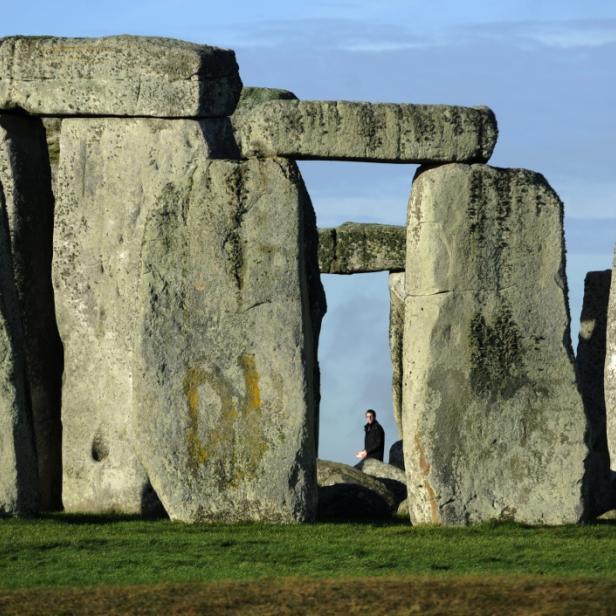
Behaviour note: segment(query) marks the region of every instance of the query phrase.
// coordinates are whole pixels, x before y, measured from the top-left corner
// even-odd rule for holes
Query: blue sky
[[[301,98],[489,105],[498,117],[500,136],[491,164],[526,167],[543,173],[565,202],[570,302],[576,337],[585,271],[610,268],[616,228],[616,4],[607,0],[549,0],[487,1],[343,0],[303,2],[158,0],[143,2],[100,1],[91,3],[72,1],[43,2],[36,0],[25,4],[11,3],[2,7],[0,34],[52,34],[68,36],[96,36],[125,33],[169,36],[236,49],[244,84],[290,88]],[[324,276],[330,309],[324,323],[320,357],[323,371],[321,456],[353,463],[353,454],[361,445],[362,410],[375,407],[386,428],[388,445],[394,440],[389,379],[391,374],[387,344],[388,295],[386,274],[345,277]],[[322,227],[350,220],[403,224],[414,167],[409,165],[307,162],[300,165]]]

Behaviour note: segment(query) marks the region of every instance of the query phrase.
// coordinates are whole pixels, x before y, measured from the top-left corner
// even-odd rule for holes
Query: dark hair
[[[376,412],[372,409],[367,409],[365,412],[365,414],[371,413],[375,419],[376,417]]]

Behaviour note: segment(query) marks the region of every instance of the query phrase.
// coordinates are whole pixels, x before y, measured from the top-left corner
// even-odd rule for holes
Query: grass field
[[[59,515],[32,521],[0,520],[0,614],[133,614],[250,613],[254,614],[315,613],[514,613],[535,614],[588,613],[616,615],[616,526],[611,524],[549,528],[531,528],[510,524],[491,524],[468,528],[412,527],[403,521],[380,524],[321,524],[294,526],[254,525],[181,525],[164,520],[150,521],[129,518]]]

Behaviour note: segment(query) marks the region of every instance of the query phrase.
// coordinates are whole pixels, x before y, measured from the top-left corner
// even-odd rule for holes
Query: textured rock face
[[[411,522],[461,524],[496,518],[534,524],[558,524],[578,521],[584,516],[583,492],[584,462],[589,452],[584,442],[586,423],[581,397],[577,389],[569,338],[561,202],[541,175],[523,170],[453,164],[419,171],[413,186],[409,208],[404,347],[404,397],[403,424]]]
[[[22,108],[32,114],[177,117],[214,117],[231,115],[242,87],[233,51],[164,38],[124,36],[94,39],[43,37],[11,37],[0,39],[0,109]]]
[[[394,416],[399,435],[403,435],[402,420],[403,369],[403,344],[404,322],[404,306],[405,298],[404,285],[405,273],[391,273],[388,280],[390,300],[389,327],[389,341],[392,369],[392,401]]]
[[[363,224],[349,222],[335,228],[319,228],[319,266],[322,273],[339,274],[347,274],[382,271],[404,271],[405,261],[406,235],[406,228],[402,226],[375,224]]]
[[[488,108],[472,108],[438,105],[379,104],[338,101],[310,101],[278,100],[261,104],[243,117],[239,132],[242,153],[246,156],[284,156],[296,159],[324,159],[406,163],[431,162],[476,162],[488,160],[496,143],[497,129],[493,113]]]
[[[248,87],[244,86],[241,91],[239,100],[235,110],[234,115],[247,111],[263,103],[274,100],[297,100],[297,96],[290,91],[282,89],[258,87]]]
[[[33,425],[38,456],[40,505],[43,510],[56,510],[61,508],[61,443],[60,394],[62,371],[62,349],[55,322],[53,290],[51,284],[51,271],[54,204],[44,130],[40,119],[0,114],[0,181],[3,187],[9,230],[13,269],[23,325],[26,372],[32,407]]]
[[[3,214],[0,218],[0,354],[2,358],[0,373],[0,516],[27,516],[37,513],[39,501],[38,495],[37,465],[25,376],[25,365],[18,299],[13,275],[9,233],[6,223],[5,211],[4,184],[0,181],[0,209]]]
[[[209,155],[206,123],[190,120],[116,119],[67,119],[63,120],[54,245],[54,279],[58,323],[65,349],[65,368],[62,406],[64,465],[64,505],[67,511],[96,511],[149,512],[158,506],[146,474],[133,449],[131,422],[133,380],[132,365],[139,287],[139,262],[146,218],[158,199],[171,198],[170,177],[189,187],[192,177],[195,152]]]
[[[388,488],[390,492],[394,495],[398,504],[407,498],[406,476],[404,471],[393,465],[387,464],[375,459],[368,458],[363,463],[361,468],[362,472],[376,478]]]
[[[606,354],[606,338],[608,305],[612,271],[606,270],[587,273],[585,280],[584,294],[576,359],[581,391],[588,419],[588,432],[587,436],[590,454],[587,460],[589,509],[592,517],[597,516],[612,508],[610,465],[606,429],[606,406],[604,392],[604,369]]]
[[[283,160],[249,161],[208,160],[204,146],[183,147],[189,165],[183,173],[167,165],[151,172],[157,188],[145,196],[130,197],[147,213],[141,253],[141,283],[133,301],[139,306],[139,338],[134,357],[134,429],[138,454],[170,518],[183,521],[222,520],[304,521],[314,518],[316,501],[314,422],[315,410],[314,370],[316,361],[314,327],[311,317],[314,285],[318,282],[315,227],[311,204],[295,163]],[[170,150],[168,143],[162,143],[155,159]]]
[[[606,348],[606,352],[604,370],[604,385],[606,416],[606,425],[608,449],[612,470],[616,470],[616,285],[612,283],[610,287],[607,317]],[[614,273],[616,267],[616,251],[615,249],[614,264],[612,271],[612,282],[616,277]]]
[[[319,488],[318,499],[318,519],[361,519],[384,518],[390,517],[398,505],[398,499],[381,481],[363,472],[345,464],[323,460],[317,460],[317,480]]]

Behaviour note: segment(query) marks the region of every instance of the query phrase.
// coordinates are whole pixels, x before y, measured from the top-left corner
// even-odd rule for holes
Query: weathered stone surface
[[[133,398],[132,360],[139,288],[139,264],[146,218],[158,199],[171,194],[170,178],[176,178],[187,187],[191,184],[195,152],[210,153],[205,123],[192,120],[112,119],[64,119],[62,127],[54,248],[54,279],[58,324],[65,349],[65,366],[62,408],[64,461],[64,506],[67,511],[89,511],[152,512],[159,504],[134,450],[131,417]]]
[[[398,506],[396,513],[396,517],[407,518],[409,517],[409,506],[408,499],[404,499]]]
[[[606,352],[604,370],[604,387],[606,414],[606,426],[608,449],[612,470],[616,470],[616,284],[614,284],[616,267],[616,248],[615,248],[610,290],[609,295],[607,318],[606,339]],[[613,507],[616,508],[616,502]]]
[[[146,195],[149,208],[143,206],[144,196],[134,199],[149,211],[141,251],[141,284],[136,296],[139,312],[139,339],[134,358],[134,430],[138,454],[170,518],[184,521],[227,520],[303,521],[313,519],[316,508],[316,490],[314,426],[315,405],[314,370],[316,359],[310,279],[317,285],[316,232],[311,204],[295,163],[283,160],[237,162],[207,159],[207,151],[196,144],[182,149],[188,164],[184,173],[167,165],[151,173],[156,188]],[[170,149],[165,142],[154,159]],[[130,174],[119,179],[130,183]]]
[[[590,454],[587,459],[587,481],[589,512],[592,517],[598,516],[612,508],[610,461],[608,450],[606,428],[606,411],[604,389],[604,371],[606,352],[606,338],[608,305],[612,271],[605,271],[588,272],[585,279],[584,294],[576,358],[581,391],[588,420],[587,442],[590,449]]]
[[[365,519],[390,517],[396,509],[398,502],[396,498],[382,482],[346,464],[323,460],[317,460],[318,501],[318,519]]]
[[[361,467],[362,472],[376,478],[384,484],[395,497],[398,503],[407,498],[406,477],[405,472],[397,467],[372,458],[367,458],[363,463]]]
[[[41,121],[37,118],[0,114],[0,181],[3,185],[15,281],[23,326],[26,373],[31,402],[38,463],[40,505],[43,510],[57,510],[61,508],[61,440],[60,395],[62,372],[62,349],[55,321],[53,289],[51,283],[51,272],[54,205],[45,134]]]
[[[488,160],[496,143],[497,127],[493,113],[487,108],[473,108],[439,105],[380,104],[337,101],[312,101],[278,100],[260,104],[243,117],[239,132],[242,155],[263,157],[283,156],[295,159],[323,159],[410,163],[449,162],[478,162]]]
[[[403,271],[405,264],[406,228],[403,226],[357,223],[348,222],[335,228],[319,228],[319,265],[321,273],[340,274],[347,274],[382,271]]]
[[[30,409],[25,378],[25,362],[23,348],[23,336],[21,328],[19,304],[13,273],[9,233],[6,222],[6,206],[3,181],[0,181],[0,281],[0,355],[2,359],[0,366],[0,516],[26,516],[36,514],[39,504],[37,463],[30,414]]]
[[[561,202],[541,175],[520,169],[497,169],[482,165],[451,165],[417,171],[409,205],[404,352],[404,393],[403,426],[411,522],[461,524],[497,518],[532,524],[557,524],[575,522],[584,517],[583,491],[586,418],[577,385],[569,336]]]
[[[32,114],[59,115],[145,116],[162,117],[214,117],[230,115],[234,109],[242,87],[233,51],[166,38],[127,36],[123,35],[100,38],[8,37],[0,40],[0,109],[22,108]]]
[[[390,448],[389,453],[389,464],[395,466],[405,471],[404,456],[403,446],[403,442],[404,441],[400,440],[393,443]]]
[[[364,461],[361,470],[365,473],[376,478],[393,480],[406,485],[406,476],[404,471],[394,465],[388,464],[373,458],[369,458]]]
[[[45,136],[51,173],[52,191],[55,197],[57,195],[56,184],[60,153],[60,139],[62,118],[56,117],[45,117],[41,119],[45,132]]]
[[[389,343],[392,368],[392,401],[394,418],[400,437],[403,433],[402,422],[403,367],[403,345],[404,323],[404,307],[405,297],[404,286],[405,272],[390,274],[388,282],[390,301],[389,324]],[[402,454],[399,459],[404,469]]]
[[[274,100],[297,100],[297,96],[293,92],[283,89],[258,87],[244,86],[241,91],[239,100],[235,110],[234,115],[247,111],[263,103]]]

